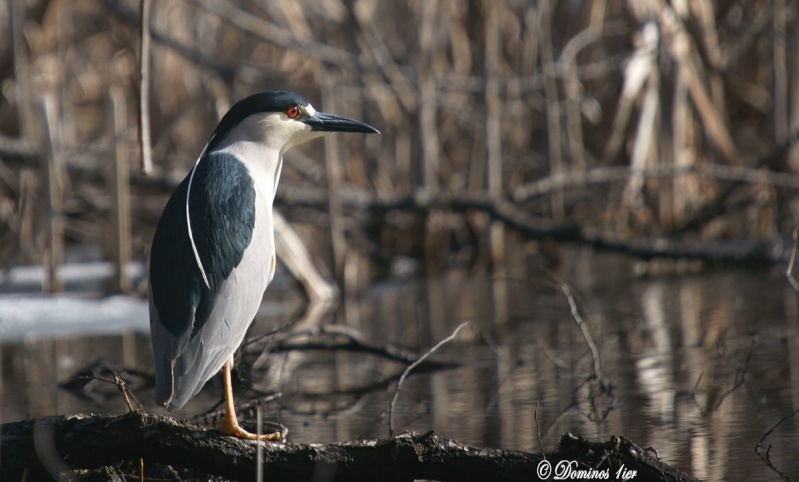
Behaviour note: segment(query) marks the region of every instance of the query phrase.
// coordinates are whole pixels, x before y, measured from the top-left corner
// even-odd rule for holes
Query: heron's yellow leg
[[[231,370],[232,360],[230,359],[224,363],[222,370],[226,409],[224,417],[220,422],[217,429],[223,434],[235,437],[249,440],[272,441],[280,441],[281,433],[271,433],[259,435],[251,433],[243,429],[238,423],[234,406],[231,376]]]

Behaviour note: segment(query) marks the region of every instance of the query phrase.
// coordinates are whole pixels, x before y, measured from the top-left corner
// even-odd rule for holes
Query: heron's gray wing
[[[241,261],[244,251],[251,241],[255,220],[255,191],[246,167],[233,156],[223,153],[212,153],[202,157],[190,175],[186,177],[168,201],[157,227],[150,256],[150,322],[154,356],[156,363],[156,402],[167,403],[174,394],[174,361],[185,355],[191,360],[183,360],[183,366],[192,366],[202,354],[202,350],[186,351],[192,340],[198,337],[219,302],[218,296],[229,275]],[[188,229],[187,208],[191,224],[191,237]]]

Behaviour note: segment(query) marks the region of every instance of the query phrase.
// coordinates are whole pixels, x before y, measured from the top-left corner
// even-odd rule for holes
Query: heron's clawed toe
[[[247,440],[270,441],[274,441],[276,442],[281,440],[281,433],[277,432],[258,435],[244,430],[238,423],[236,418],[226,415],[220,422],[217,428],[222,434]]]

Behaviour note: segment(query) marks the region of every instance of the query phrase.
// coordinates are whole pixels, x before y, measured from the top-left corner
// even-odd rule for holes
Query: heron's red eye
[[[300,113],[300,111],[299,107],[295,105],[290,107],[286,110],[286,115],[290,118],[296,118]]]

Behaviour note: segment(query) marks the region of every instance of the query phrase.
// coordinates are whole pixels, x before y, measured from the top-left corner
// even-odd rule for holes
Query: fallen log
[[[574,470],[607,471],[610,480],[619,479],[625,474],[633,480],[662,481],[694,481],[692,477],[666,465],[646,450],[621,437],[613,437],[607,442],[592,442],[564,433],[558,450],[544,455],[513,450],[473,447],[428,433],[406,433],[384,439],[328,444],[266,443],[262,447],[266,480],[311,481],[322,473],[329,475],[323,480],[360,481],[411,481],[417,479],[448,481],[483,481],[487,480],[524,481],[539,480],[537,472],[543,464],[550,464],[550,472],[569,466]],[[258,443],[222,436],[218,432],[184,424],[170,418],[134,411],[120,416],[76,415],[51,417],[3,424],[0,445],[0,480],[7,481],[60,479],[83,480],[125,480],[119,469],[123,462],[144,459],[145,466],[171,466],[233,480],[255,480]]]

